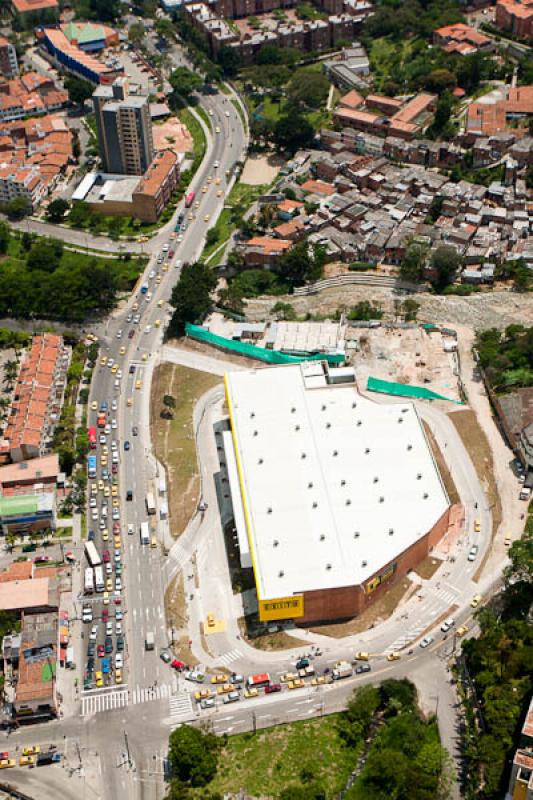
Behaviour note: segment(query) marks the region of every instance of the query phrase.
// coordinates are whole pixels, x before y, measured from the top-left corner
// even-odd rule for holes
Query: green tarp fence
[[[439,394],[428,388],[409,385],[377,379],[373,377],[369,377],[367,381],[367,390],[386,394],[406,397],[414,399],[434,400],[438,399],[461,404],[462,402]]]
[[[187,323],[185,330],[187,336],[237,354],[272,364],[281,364],[298,363],[306,361],[326,361],[330,364],[335,365],[343,364],[345,360],[344,354],[311,354],[299,356],[293,356],[277,351],[267,350],[248,343],[228,339],[210,332],[199,326]]]

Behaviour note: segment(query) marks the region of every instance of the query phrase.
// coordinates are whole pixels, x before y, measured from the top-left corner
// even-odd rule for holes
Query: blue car
[[[100,407],[101,412],[107,412],[108,408],[108,404],[105,400],[101,402]]]
[[[126,451],[130,449],[130,443],[127,439],[124,443],[124,450],[126,450]]]
[[[95,539],[95,534],[94,530],[89,530],[88,533],[88,541],[94,541]]]
[[[105,675],[106,674],[110,672],[110,658],[104,658],[102,661],[102,671]]]

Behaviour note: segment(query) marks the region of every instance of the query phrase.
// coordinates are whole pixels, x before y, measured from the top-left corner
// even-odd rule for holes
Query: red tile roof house
[[[247,266],[255,266],[267,268],[273,267],[280,255],[292,246],[292,242],[287,240],[270,238],[272,237],[254,237],[246,242],[243,246],[241,251]]]

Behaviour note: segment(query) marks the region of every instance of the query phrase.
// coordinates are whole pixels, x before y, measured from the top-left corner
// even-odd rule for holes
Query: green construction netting
[[[377,379],[373,377],[369,377],[367,381],[367,390],[392,395],[402,396],[417,399],[433,400],[438,399],[461,404],[461,401],[451,399],[435,392],[428,388],[409,385]]]
[[[321,361],[325,360],[330,364],[336,365],[344,363],[345,359],[344,354],[311,354],[300,356],[293,356],[276,351],[267,350],[248,343],[228,339],[210,332],[201,327],[187,323],[185,333],[190,337],[247,357],[263,361],[272,364],[278,364],[299,363],[305,361]]]

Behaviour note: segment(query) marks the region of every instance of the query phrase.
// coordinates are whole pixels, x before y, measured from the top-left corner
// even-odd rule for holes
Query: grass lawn
[[[177,537],[182,533],[193,513],[199,498],[200,485],[196,449],[193,428],[193,409],[199,398],[207,391],[221,382],[221,378],[203,372],[170,364],[163,364],[155,370],[152,383],[151,404],[151,416],[152,438],[154,442],[157,458],[166,466],[169,485],[169,499],[170,527],[173,535]],[[162,399],[165,394],[173,396],[176,401],[173,419],[164,419],[160,415],[163,408]]]
[[[390,78],[394,79],[397,66],[405,63],[411,56],[415,40],[405,40],[400,44],[393,42],[387,37],[381,37],[373,40],[370,49],[369,58],[376,86],[379,89],[383,83]]]
[[[245,210],[260,196],[267,190],[268,185],[252,185],[241,183],[237,183],[233,188],[227,198],[225,205],[216,223],[212,228],[217,232],[217,238],[214,243],[204,248],[201,258],[202,261],[209,261],[212,254],[224,243],[228,241],[236,226],[232,218],[232,209],[236,206],[240,206]],[[216,264],[216,259],[210,262],[214,267]]]
[[[195,108],[196,113],[202,118],[208,129],[208,130],[212,131],[212,124],[211,119],[208,114],[202,106],[198,105]]]
[[[178,115],[180,121],[186,125],[193,139],[193,154],[194,159],[192,168],[192,174],[196,171],[202,160],[206,150],[206,141],[204,133],[200,124],[188,108],[179,110]]]
[[[222,793],[243,791],[256,797],[278,798],[281,791],[292,783],[300,783],[302,773],[311,774],[323,783],[328,798],[333,798],[344,786],[348,776],[356,762],[357,752],[345,749],[337,732],[337,715],[330,716],[261,730],[255,734],[249,733],[231,736],[220,757],[218,772],[208,789]],[[200,798],[203,790],[194,796]]]

